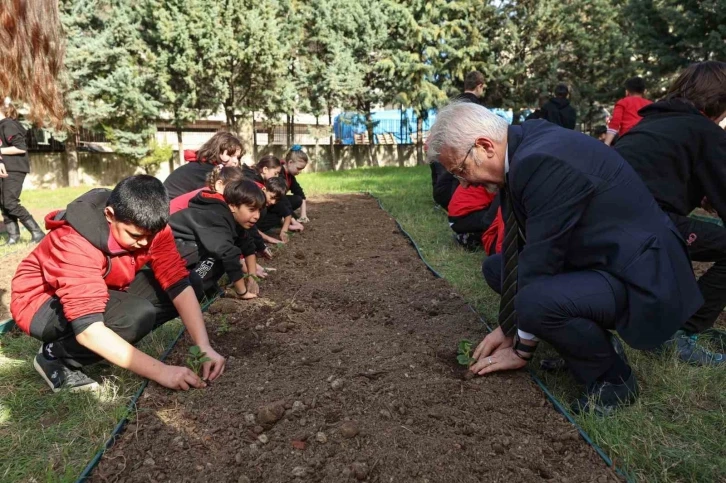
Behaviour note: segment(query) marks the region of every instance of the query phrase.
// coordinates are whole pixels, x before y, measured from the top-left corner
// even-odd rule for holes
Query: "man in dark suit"
[[[593,409],[603,415],[637,398],[637,381],[612,330],[634,349],[652,349],[667,340],[703,303],[690,264],[685,243],[633,169],[613,150],[593,138],[538,120],[512,127],[485,108],[469,103],[454,103],[440,111],[428,137],[429,156],[437,156],[443,165],[464,184],[476,184],[500,191],[506,226],[502,255],[488,257],[482,267],[488,284],[501,295],[500,326],[480,343],[473,356],[477,361],[470,369],[478,375],[525,366],[540,339],[550,343],[564,359],[575,378],[586,387],[586,392],[572,407],[577,411]]]

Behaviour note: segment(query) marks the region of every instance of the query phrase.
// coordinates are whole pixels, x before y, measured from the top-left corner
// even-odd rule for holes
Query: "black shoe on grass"
[[[656,353],[666,353],[669,351],[673,351],[678,359],[683,362],[696,366],[726,366],[726,355],[716,352],[710,351],[698,343],[698,335],[679,330],[673,336],[673,337],[656,349]]]
[[[72,392],[83,391],[94,391],[99,389],[99,384],[80,370],[74,370],[68,367],[58,359],[48,359],[42,353],[38,353],[35,357],[33,365],[36,370],[51,388],[53,392],[58,392],[62,390],[68,390]]]
[[[579,398],[572,405],[572,411],[576,414],[592,412],[599,416],[608,416],[612,414],[620,408],[631,404],[637,399],[639,390],[635,374],[631,371],[630,377],[621,384],[615,384],[603,381],[594,383],[587,388],[586,394]]]

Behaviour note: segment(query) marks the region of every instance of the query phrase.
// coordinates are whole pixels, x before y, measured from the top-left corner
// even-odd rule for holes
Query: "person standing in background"
[[[621,137],[636,125],[642,118],[638,113],[640,109],[652,103],[652,101],[644,98],[645,88],[646,88],[644,80],[640,77],[634,77],[627,80],[625,84],[625,97],[621,99],[616,103],[613,111],[613,115],[608,125],[607,133],[604,142],[608,145],[612,145],[616,137]]]
[[[574,108],[572,107],[568,98],[569,94],[569,88],[564,84],[558,84],[554,92],[555,96],[541,107],[540,119],[544,119],[552,123],[574,131],[576,124],[577,114]]]
[[[17,120],[18,113],[8,97],[0,108],[0,208],[8,236],[7,245],[16,245],[20,239],[19,226],[18,222],[22,223],[31,233],[33,243],[37,243],[45,236],[43,231],[28,211],[20,203],[20,196],[25,178],[29,172],[30,168],[25,137],[26,130]]]

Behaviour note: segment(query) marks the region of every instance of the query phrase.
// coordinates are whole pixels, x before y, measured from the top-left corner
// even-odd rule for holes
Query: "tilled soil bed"
[[[351,195],[309,201],[314,221],[268,264],[279,269],[262,284],[264,298],[248,303],[223,298],[212,307],[206,319],[215,347],[229,358],[226,373],[206,389],[177,394],[153,384],[146,390],[133,423],[103,459],[92,477],[95,482],[273,482],[306,481],[438,482],[515,481],[599,482],[616,481],[615,475],[551,405],[525,372],[464,380],[454,358],[457,341],[465,337],[478,341],[486,331],[450,284],[430,274],[390,217],[370,197]],[[169,361],[181,364],[190,342],[186,339],[175,348]]]

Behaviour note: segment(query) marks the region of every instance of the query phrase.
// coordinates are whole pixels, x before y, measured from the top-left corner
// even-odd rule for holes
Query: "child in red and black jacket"
[[[264,155],[254,167],[243,167],[245,176],[266,190],[268,198],[266,205],[261,212],[256,228],[264,242],[272,244],[287,243],[289,239],[287,234],[292,220],[292,210],[286,205],[287,201],[285,195],[288,189],[285,180],[281,177],[282,163],[278,158],[272,155]],[[279,239],[267,234],[275,231],[280,225]]]
[[[252,236],[247,230],[253,227],[259,217],[259,210],[265,205],[265,194],[253,181],[244,179],[225,185],[223,194],[204,190],[198,193],[189,203],[188,208],[177,212],[169,220],[179,252],[186,261],[188,267],[197,273],[203,281],[205,291],[216,290],[218,280],[226,273],[238,297],[245,300],[257,297],[259,287],[254,277],[245,277],[240,257],[244,257],[248,272],[256,275],[256,247]]]
[[[284,242],[288,241],[287,231],[303,231],[304,227],[302,223],[309,221],[307,217],[307,210],[305,194],[296,179],[296,175],[300,173],[308,165],[308,157],[300,145],[294,145],[287,153],[279,176],[285,181],[288,190],[292,192],[292,195],[287,195],[278,203],[273,207],[268,210],[268,216],[271,217],[270,222],[273,228],[282,222],[283,228],[280,233],[280,239]],[[300,215],[297,220],[292,216],[297,209],[300,209]]]
[[[239,165],[239,158],[245,153],[242,144],[238,138],[228,132],[218,132],[204,144],[197,152],[191,151],[184,151],[185,160],[189,162],[173,171],[164,181],[170,200],[192,191],[205,188],[207,175],[218,165],[234,167]]]
[[[51,213],[46,217],[46,226],[50,231],[35,249],[20,263],[12,282],[11,312],[18,326],[25,332],[44,342],[34,361],[34,367],[54,391],[64,388],[74,391],[98,388],[98,384],[82,372],[83,367],[105,359],[171,389],[187,389],[205,385],[189,368],[166,365],[132,346],[153,329],[180,315],[192,339],[211,359],[203,365],[202,378],[213,380],[224,371],[225,360],[210,345],[198,301],[202,291],[197,277],[191,277],[175,246],[171,230],[168,225],[169,201],[163,185],[155,177],[140,175],[123,179],[113,190],[95,189],[76,199],[64,210]],[[141,269],[148,264],[150,269]]]
[[[455,233],[455,238],[458,243],[468,249],[474,250],[483,245],[488,254],[492,254],[496,245],[496,239],[492,239],[490,235],[498,233],[498,230],[490,230],[491,226],[496,223],[499,206],[499,195],[489,192],[485,187],[470,185],[466,187],[459,185],[455,191],[448,206],[449,222],[452,229]],[[488,237],[484,237],[484,233],[488,233]]]

